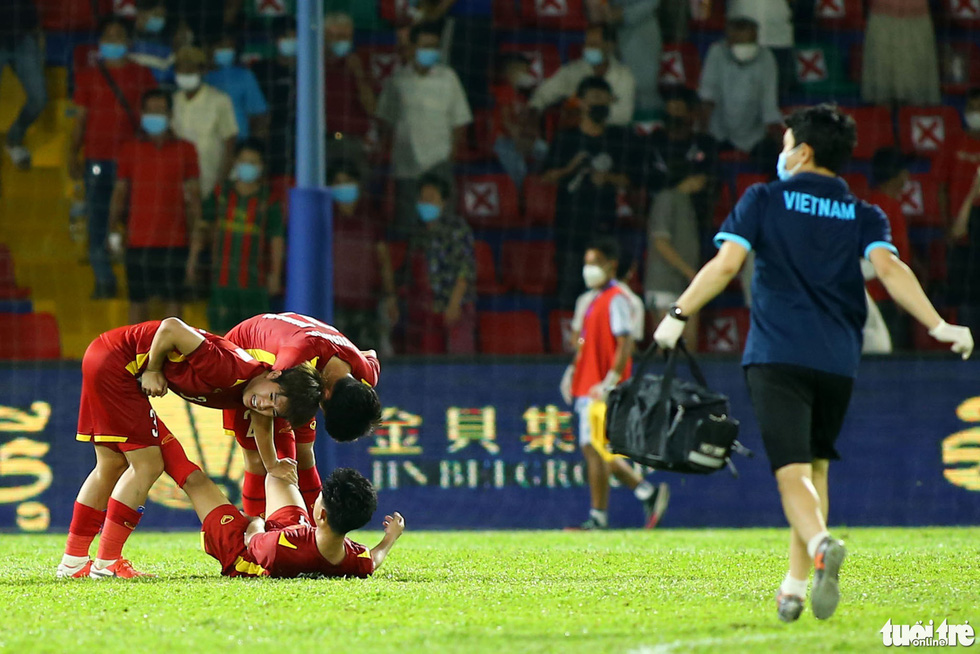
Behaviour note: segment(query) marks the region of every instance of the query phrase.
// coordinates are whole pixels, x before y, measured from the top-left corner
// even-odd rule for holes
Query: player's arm
[[[145,393],[151,397],[162,396],[167,392],[167,382],[162,372],[169,353],[175,349],[187,356],[196,350],[204,341],[203,335],[177,318],[172,317],[162,320],[151,343],[146,369],[140,377],[141,385]]]
[[[261,460],[267,472],[267,477],[276,477],[283,480],[288,484],[298,484],[298,479],[295,460],[290,459],[279,459],[274,445],[274,419],[252,411],[250,426]]]
[[[940,341],[952,344],[952,350],[966,359],[971,355],[974,344],[972,334],[967,327],[952,325],[945,322],[935,309],[923,290],[913,272],[889,249],[882,247],[871,250],[867,255],[875,270],[876,275],[895,302],[909,313],[929,330],[930,335]]]
[[[124,179],[120,179],[115,182],[110,200],[109,211],[109,230],[112,232],[119,232],[123,223],[123,218],[128,201],[129,196],[130,184],[129,180]]]
[[[404,531],[405,527],[405,521],[402,515],[395,511],[392,515],[385,516],[384,523],[385,534],[381,541],[375,547],[370,550],[372,560],[375,571],[379,568],[385,559],[391,548]]]
[[[628,361],[633,351],[634,343],[631,332],[616,336],[616,348],[612,367],[606,374],[603,380],[590,389],[589,396],[598,400],[604,400],[608,394],[621,380]]]

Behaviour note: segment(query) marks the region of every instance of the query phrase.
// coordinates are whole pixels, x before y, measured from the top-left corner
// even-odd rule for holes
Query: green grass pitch
[[[286,580],[221,578],[215,562],[200,551],[197,533],[135,533],[126,552],[139,568],[161,575],[151,580],[57,581],[53,576],[65,539],[59,535],[0,535],[0,652],[152,653],[177,652],[443,652],[634,652],[865,652],[884,649],[879,631],[888,618],[898,625],[926,621],[980,624],[980,528],[880,529],[835,529],[848,543],[850,553],[842,574],[842,603],[833,619],[819,623],[807,611],[798,623],[784,626],[775,616],[773,594],[785,571],[785,530],[691,530],[583,532],[412,532],[410,526],[380,571],[370,580]],[[380,535],[362,532],[356,539],[373,545]]]

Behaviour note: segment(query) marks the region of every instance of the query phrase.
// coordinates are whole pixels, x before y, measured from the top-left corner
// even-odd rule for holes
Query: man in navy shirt
[[[688,318],[719,294],[738,272],[750,250],[757,252],[752,289],[751,326],[742,362],[753,406],[791,531],[789,572],[777,594],[778,615],[785,622],[795,621],[802,612],[811,562],[815,571],[811,600],[815,618],[829,619],[839,602],[838,573],[846,553],[843,542],[831,538],[827,529],[829,460],[840,458],[834,447],[847,409],[861,351],[862,330],[867,310],[859,258],[867,257],[890,296],[942,342],[951,343],[953,351],[968,359],[974,346],[969,328],[947,324],[937,313],[909,268],[896,257],[887,218],[878,207],[856,199],[837,174],[851,155],[856,139],[855,122],[832,106],[822,105],[797,111],[788,121],[777,169],[780,181],[749,187],[714,239],[720,252],[703,267],[657,328],[654,338],[661,347],[674,348]]]

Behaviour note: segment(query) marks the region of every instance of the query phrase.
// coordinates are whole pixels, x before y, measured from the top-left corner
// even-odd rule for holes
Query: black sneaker
[[[787,623],[794,622],[800,617],[804,607],[804,601],[801,597],[782,593],[781,591],[777,591],[776,599],[778,616],[780,620]]]
[[[602,530],[607,529],[607,525],[603,525],[597,521],[594,517],[589,517],[588,519],[576,527],[569,527],[565,528],[565,531],[581,531]]]
[[[666,510],[669,502],[670,493],[668,483],[662,482],[656,486],[652,495],[648,499],[643,502],[646,518],[645,529],[652,529],[656,527]]]
[[[824,620],[830,618],[834,613],[839,601],[839,573],[842,563],[846,556],[846,549],[843,542],[827,537],[819,544],[814,557],[814,579],[811,594],[811,603],[814,616],[818,619]]]

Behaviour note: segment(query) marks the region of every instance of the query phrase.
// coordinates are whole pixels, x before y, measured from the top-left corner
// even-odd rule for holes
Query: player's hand
[[[687,323],[670,315],[666,315],[658,326],[654,334],[654,339],[659,347],[666,349],[671,349],[675,347],[685,328]]]
[[[572,384],[574,372],[574,365],[568,365],[564,372],[560,383],[559,388],[561,395],[566,404],[572,405],[573,401],[572,388]]]
[[[167,392],[168,385],[165,377],[162,372],[145,370],[140,377],[141,388],[146,395],[150,397],[159,397],[164,396]]]
[[[386,535],[392,536],[397,539],[404,532],[405,526],[405,521],[402,515],[398,512],[395,512],[391,515],[386,515],[383,524]]]
[[[591,387],[588,393],[588,395],[591,399],[604,402],[608,395],[608,391],[612,390],[602,383],[598,383]]]
[[[298,485],[297,463],[294,459],[287,458],[280,459],[271,467],[267,471],[268,474],[292,485]]]
[[[451,302],[447,307],[444,316],[444,321],[446,326],[451,326],[458,322],[461,316],[461,307],[459,304]]]
[[[971,356],[974,346],[974,341],[970,329],[964,326],[954,325],[942,321],[928,333],[938,341],[952,344],[951,350],[956,353],[960,354],[963,360],[967,360]]]

